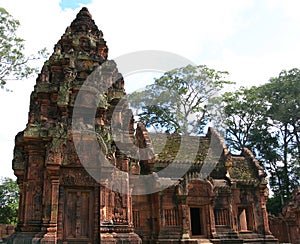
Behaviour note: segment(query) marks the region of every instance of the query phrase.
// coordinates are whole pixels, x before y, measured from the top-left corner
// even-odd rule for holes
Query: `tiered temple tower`
[[[128,186],[129,159],[115,144],[122,144],[126,149],[126,143],[132,140],[133,130],[133,123],[132,116],[125,102],[119,103],[125,94],[123,76],[118,72],[115,62],[107,59],[108,49],[102,33],[95,24],[87,8],[82,8],[75,19],[67,29],[54,48],[54,52],[44,65],[31,95],[29,117],[26,128],[16,136],[14,154],[13,167],[20,189],[19,219],[15,234],[9,239],[9,243],[101,243],[141,243],[139,236],[133,232],[131,198]],[[111,123],[119,130],[126,133],[127,137],[112,140]],[[117,185],[112,181],[118,172],[112,171],[115,165],[123,174]],[[107,175],[107,179],[99,176],[102,170],[106,171],[100,176]],[[102,161],[106,161],[107,167],[103,166]],[[81,98],[77,97],[81,91]]]

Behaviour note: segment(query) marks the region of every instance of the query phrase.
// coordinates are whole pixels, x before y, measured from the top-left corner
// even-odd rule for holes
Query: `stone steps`
[[[183,240],[173,239],[159,239],[157,243],[162,244],[214,244],[208,239],[187,239],[185,240],[181,239]]]

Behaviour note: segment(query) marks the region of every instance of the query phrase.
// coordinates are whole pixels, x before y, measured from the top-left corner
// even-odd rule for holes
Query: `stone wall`
[[[282,243],[287,243],[300,244],[300,186],[294,190],[291,197],[291,201],[286,204],[283,209],[282,214],[278,217],[269,215],[269,219],[270,229],[274,236]]]
[[[0,243],[1,241],[5,241],[5,239],[10,235],[14,233],[15,226],[14,225],[6,224],[0,224]]]

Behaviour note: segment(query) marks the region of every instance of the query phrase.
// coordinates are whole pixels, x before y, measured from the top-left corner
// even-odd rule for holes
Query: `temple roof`
[[[188,161],[193,160],[194,163],[198,164],[203,162],[207,154],[210,143],[210,138],[205,136],[198,137],[194,136],[189,136],[185,138],[185,142],[182,141],[183,137],[179,135],[171,134],[166,136],[165,134],[156,134],[152,135],[150,134],[151,139],[154,147],[154,152],[156,156],[155,158],[157,163],[166,163],[174,161],[172,160]],[[194,146],[198,144],[198,149],[196,153],[194,150]]]
[[[183,136],[176,134],[148,133],[146,129],[142,124],[138,124],[138,131],[142,132],[144,140],[144,144],[139,146],[147,149],[152,152],[147,154],[153,157],[153,171],[157,172],[173,163],[190,164],[189,173],[201,173],[203,169],[210,171],[210,176],[215,179],[224,179],[229,176],[231,180],[244,184],[251,184],[259,182],[266,176],[263,169],[255,158],[250,150],[244,149],[241,155],[232,155],[228,150],[221,135],[211,127],[206,136]],[[213,143],[212,135],[215,138]]]

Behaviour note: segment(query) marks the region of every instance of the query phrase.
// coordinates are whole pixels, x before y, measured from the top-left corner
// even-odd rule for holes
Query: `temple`
[[[267,185],[263,169],[248,149],[244,149],[241,155],[234,155],[229,152],[221,136],[213,128],[209,128],[206,136],[198,137],[185,137],[171,134],[151,135],[141,123],[135,123],[125,95],[124,80],[114,61],[108,59],[108,48],[101,32],[95,24],[87,8],[82,8],[55,46],[53,53],[45,63],[38,77],[30,99],[30,108],[26,128],[16,136],[14,153],[13,168],[20,190],[20,200],[17,226],[14,234],[8,239],[8,243],[131,243],[135,244],[144,243],[278,243],[269,229],[266,207]],[[195,144],[197,149],[193,159],[189,158],[195,151]],[[185,174],[177,175],[182,169]]]
[[[163,149],[156,155],[152,163],[143,161],[140,162],[142,168],[146,169],[146,173],[159,172],[175,161],[181,146],[184,152],[178,163],[191,165],[188,171],[171,186],[161,191],[146,195],[133,196],[133,222],[137,233],[145,240],[158,241],[158,243],[278,243],[270,231],[268,223],[268,215],[266,209],[266,200],[268,193],[263,169],[250,151],[245,148],[241,155],[232,155],[228,150],[220,134],[212,128],[209,128],[207,135],[202,137],[189,136],[184,140],[180,135],[168,135],[166,140],[160,140],[158,136],[149,134],[144,126],[139,123],[136,135],[142,134],[144,139],[139,142],[149,142],[151,137],[155,138],[156,146],[163,143]],[[193,145],[199,146],[194,162],[187,160],[192,152]],[[140,143],[139,148],[154,149],[150,143]],[[158,177],[157,182],[163,184],[168,180],[164,177]],[[183,141],[187,142],[182,146]]]

